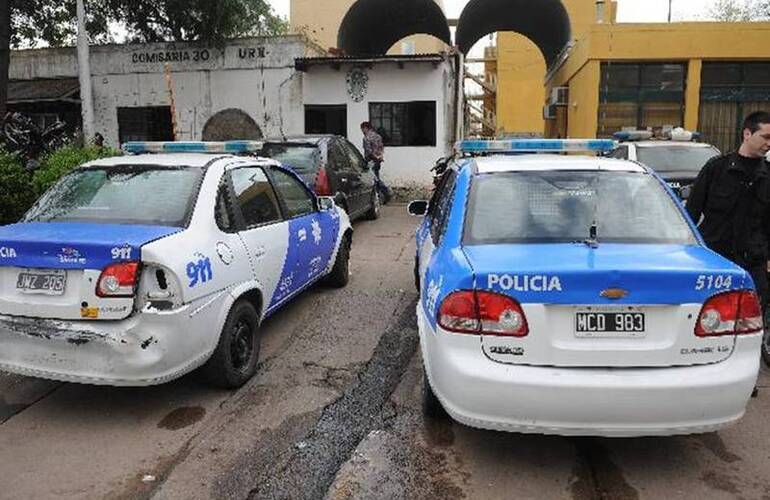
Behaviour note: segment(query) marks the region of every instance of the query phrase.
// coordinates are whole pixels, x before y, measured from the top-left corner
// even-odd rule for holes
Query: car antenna
[[[598,183],[594,193],[593,202],[593,209],[592,220],[591,224],[589,228],[589,237],[583,242],[591,248],[598,248],[598,224],[597,220],[598,204],[598,198],[599,196]]]

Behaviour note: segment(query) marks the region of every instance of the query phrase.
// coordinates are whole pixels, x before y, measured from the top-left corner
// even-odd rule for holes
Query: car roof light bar
[[[457,143],[456,147],[458,151],[466,153],[523,153],[562,152],[595,152],[604,153],[613,150],[616,146],[615,141],[608,139],[514,139],[510,140],[464,140]]]
[[[122,145],[122,150],[126,153],[136,154],[147,153],[249,153],[258,151],[262,149],[264,145],[264,141],[251,141],[245,140],[243,141],[207,142],[203,141],[168,141],[148,142],[144,141],[132,142],[127,142]]]
[[[667,130],[663,130],[662,135],[656,135],[655,131],[647,130],[626,130],[615,132],[612,137],[621,142],[627,142],[653,140],[657,140],[664,139],[683,142],[698,141],[701,137],[701,133],[696,131],[689,131],[679,127]]]

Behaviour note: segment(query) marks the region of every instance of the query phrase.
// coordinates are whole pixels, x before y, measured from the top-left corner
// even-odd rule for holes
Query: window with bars
[[[684,121],[684,105],[686,74],[686,65],[682,63],[661,63],[639,64],[606,62],[601,64],[601,74],[598,137],[611,137],[613,133],[625,127],[645,128],[649,127],[682,126]]]
[[[407,102],[369,103],[369,110],[370,121],[374,129],[382,136],[384,145],[393,147],[406,146],[436,146],[436,101],[415,101]]]
[[[701,75],[701,88],[699,122],[699,130],[703,135],[703,140],[715,145],[724,152],[734,150],[740,144],[742,133],[741,127],[745,116],[755,111],[770,109],[770,62],[704,62]]]

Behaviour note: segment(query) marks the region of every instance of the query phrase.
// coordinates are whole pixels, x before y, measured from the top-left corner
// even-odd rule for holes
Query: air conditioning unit
[[[543,119],[546,120],[555,120],[557,116],[556,117],[557,110],[557,106],[553,104],[548,104],[543,107]]]
[[[569,103],[569,87],[564,86],[560,87],[554,87],[551,93],[550,104],[560,106],[567,106]]]

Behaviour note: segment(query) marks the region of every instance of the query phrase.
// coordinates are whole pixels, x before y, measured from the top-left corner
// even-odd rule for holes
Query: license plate
[[[641,337],[645,335],[645,316],[644,312],[636,310],[626,311],[579,311],[575,313],[575,332],[577,337]]]
[[[16,286],[16,289],[22,293],[53,295],[60,295],[64,294],[66,285],[66,271],[62,270],[26,270],[19,273]]]

